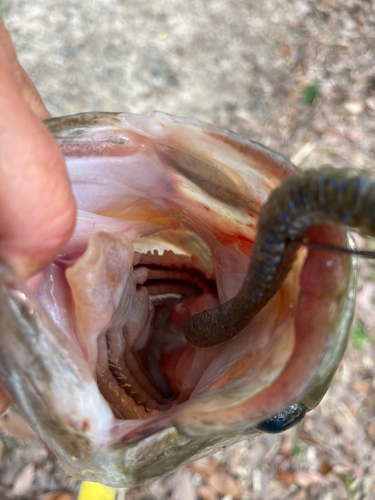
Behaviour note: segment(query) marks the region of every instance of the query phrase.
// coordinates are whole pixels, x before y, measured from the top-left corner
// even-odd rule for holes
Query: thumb
[[[67,242],[74,228],[76,208],[62,153],[44,125],[35,115],[26,103],[19,76],[8,45],[0,43],[0,66],[1,70],[0,85],[0,254],[21,277],[25,280],[44,268]]]

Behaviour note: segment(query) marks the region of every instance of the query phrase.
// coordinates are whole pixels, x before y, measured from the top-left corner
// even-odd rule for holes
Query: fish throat
[[[131,292],[141,299],[148,300],[148,308],[140,310],[140,320],[135,319],[137,315],[133,311],[130,320],[126,310],[122,322],[115,321],[98,339],[99,356],[96,370],[99,388],[111,407],[116,417],[124,419],[137,418],[147,418],[155,415],[189,399],[194,389],[192,381],[186,383],[185,377],[192,379],[190,372],[194,348],[188,344],[183,335],[183,326],[191,316],[205,309],[216,306],[219,302],[215,283],[210,268],[205,268],[196,254],[180,254],[170,250],[154,250],[141,253],[135,250],[132,273],[133,288]],[[193,375],[195,385],[207,367],[207,363],[201,363]],[[123,294],[130,293],[125,286]]]

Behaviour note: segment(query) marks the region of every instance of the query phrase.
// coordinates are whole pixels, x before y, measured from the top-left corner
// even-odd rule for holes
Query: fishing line
[[[306,247],[318,250],[326,251],[330,251],[338,253],[349,254],[369,259],[375,259],[375,251],[370,251],[354,249],[336,246],[330,244],[318,243],[307,240],[294,240],[289,243],[300,243]]]

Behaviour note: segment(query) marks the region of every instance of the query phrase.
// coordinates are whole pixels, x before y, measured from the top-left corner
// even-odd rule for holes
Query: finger
[[[36,117],[25,102],[33,95],[36,99],[30,98],[34,105],[39,101],[26,81],[17,71],[13,56],[14,51],[8,42],[0,45],[0,168],[0,254],[13,268],[25,280],[44,268],[57,252],[66,244],[73,230],[75,219],[75,205],[63,157],[57,145],[43,124]],[[37,113],[41,113],[40,106]]]
[[[25,71],[19,63],[10,36],[1,19],[0,20],[0,46],[13,68],[15,78],[15,82],[25,102],[37,117],[42,120],[49,118],[50,115],[43,102],[36,88]]]

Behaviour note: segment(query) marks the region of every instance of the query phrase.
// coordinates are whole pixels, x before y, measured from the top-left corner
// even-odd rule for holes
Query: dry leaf
[[[292,484],[294,483],[294,473],[290,471],[284,470],[279,470],[276,475],[276,479],[283,484],[288,487]]]
[[[372,110],[375,111],[375,98],[373,97],[369,97],[371,98],[367,98],[365,102],[367,107]]]
[[[219,493],[225,495],[229,495],[236,499],[242,499],[242,494],[238,485],[235,479],[227,474],[223,472],[217,472],[213,474],[208,478],[208,483],[214,487]]]
[[[206,457],[195,461],[191,463],[188,467],[191,471],[191,472],[196,473],[202,476],[207,476],[211,475],[216,472],[219,466],[218,462],[212,459]]]
[[[30,488],[33,482],[35,472],[35,468],[34,464],[30,463],[24,467],[20,473],[15,480],[13,485],[12,492],[13,496],[22,496],[26,494]]]
[[[375,422],[373,421],[370,421],[366,427],[366,431],[369,437],[372,441],[375,441]]]
[[[291,56],[292,52],[292,51],[289,45],[285,44],[281,44],[279,48],[281,53],[284,56],[282,57],[289,58]]]
[[[4,451],[4,444],[1,440],[0,443],[0,462],[1,462],[3,457]]]
[[[213,486],[207,485],[203,485],[199,487],[198,486],[197,492],[198,498],[202,499],[203,500],[218,500],[218,495],[217,491]]]
[[[362,395],[367,395],[371,392],[372,388],[372,380],[368,379],[364,379],[366,380],[359,380],[353,383],[352,385],[352,389],[356,392]]]
[[[310,445],[318,445],[319,443],[317,440],[308,433],[303,431],[302,431],[298,433],[298,439],[303,442]]]
[[[324,457],[320,462],[318,469],[317,469],[320,474],[325,475],[329,473],[332,469],[332,466]]]
[[[30,440],[36,436],[35,432],[25,420],[15,411],[12,409],[6,412],[5,414],[0,417],[0,428],[4,430],[7,436],[18,439],[26,440]]]
[[[303,488],[306,488],[313,484],[319,484],[326,483],[325,479],[324,478],[320,473],[316,471],[298,470],[294,473],[295,483],[299,486]]]
[[[306,490],[301,490],[296,493],[296,494],[291,497],[291,500],[306,500],[307,497]]]
[[[69,493],[63,492],[49,492],[51,493],[46,493],[38,497],[38,500],[73,500],[73,495]]]
[[[292,447],[292,437],[288,435],[286,435],[283,439],[281,447],[280,452],[284,458],[287,458],[293,455]]]

